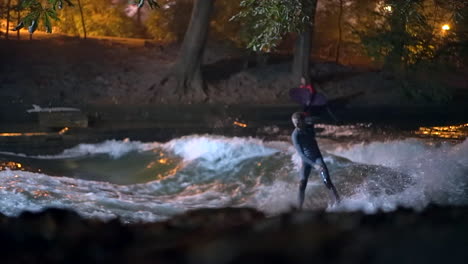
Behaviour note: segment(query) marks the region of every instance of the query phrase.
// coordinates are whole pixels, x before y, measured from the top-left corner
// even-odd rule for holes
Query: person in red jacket
[[[322,94],[317,92],[311,83],[307,83],[305,78],[303,76],[301,79],[301,83],[298,88],[292,88],[289,93],[292,100],[302,105],[307,109],[314,106],[324,106],[328,103],[326,97]],[[307,112],[309,111],[304,110]]]
[[[328,100],[324,94],[317,92],[317,91],[312,84],[307,82],[305,77],[301,77],[301,82],[298,88],[294,88],[290,89],[289,94],[291,99],[296,102],[303,106],[303,110],[302,111],[307,113],[316,115],[318,109],[328,110],[327,111],[332,118],[337,122],[339,121],[331,111],[328,105]]]
[[[306,83],[306,79],[303,77],[301,77],[301,83],[299,87],[300,88],[309,90],[311,94],[315,94],[316,92],[317,91],[313,88],[312,84],[309,83],[309,84]]]

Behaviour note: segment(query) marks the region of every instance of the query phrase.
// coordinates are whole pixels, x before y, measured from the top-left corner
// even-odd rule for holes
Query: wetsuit
[[[308,127],[300,129],[296,127],[292,134],[292,141],[296,149],[302,160],[301,175],[298,200],[299,204],[299,207],[301,210],[304,199],[307,183],[312,167],[313,167],[319,171],[323,181],[328,189],[332,191],[332,192],[337,203],[340,199],[340,198],[329,176],[328,170],[323,160],[322,156],[315,138],[315,134],[313,125]]]

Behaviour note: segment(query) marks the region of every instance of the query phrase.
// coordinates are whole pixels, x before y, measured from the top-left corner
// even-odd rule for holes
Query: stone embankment
[[[393,212],[368,215],[359,212],[345,213],[328,213],[320,211],[290,212],[269,218],[254,209],[242,208],[204,209],[188,212],[163,222],[134,224],[123,224],[116,220],[105,223],[100,221],[83,219],[74,212],[56,209],[51,209],[38,213],[24,213],[16,218],[0,216],[0,244],[2,248],[2,263],[192,263],[196,264],[273,263],[437,263],[465,263],[468,258],[466,247],[468,243],[468,207],[444,207],[431,206],[420,212],[401,208]]]

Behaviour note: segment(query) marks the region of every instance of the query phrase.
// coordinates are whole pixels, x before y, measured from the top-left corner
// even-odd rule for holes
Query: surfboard
[[[326,105],[328,100],[327,99],[324,95],[320,93],[315,93],[313,96],[312,94],[308,89],[300,88],[293,88],[289,90],[289,94],[291,99],[299,104],[306,106],[306,105],[313,106],[321,106]]]

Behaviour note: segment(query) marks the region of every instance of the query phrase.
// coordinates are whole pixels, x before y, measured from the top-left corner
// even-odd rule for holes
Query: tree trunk
[[[336,52],[336,56],[335,61],[338,65],[340,57],[340,52],[342,40],[342,26],[343,8],[343,0],[340,0],[339,3],[340,6],[339,7],[338,26],[338,38]]]
[[[388,21],[390,28],[391,34],[390,39],[391,49],[385,58],[384,65],[384,69],[385,69],[397,74],[405,74],[407,63],[406,61],[407,57],[406,50],[406,46],[411,38],[411,34],[407,30],[407,25],[409,18],[412,14],[418,7],[418,1],[397,1],[395,0],[391,2],[396,5],[393,6],[394,9],[391,13]],[[397,10],[401,10],[401,12],[397,12]]]
[[[140,28],[142,25],[141,10],[141,8],[138,8],[137,11],[137,23]]]
[[[180,93],[185,94],[189,92],[195,97],[204,97],[195,99],[206,99],[205,84],[201,72],[201,67],[203,56],[205,46],[209,30],[209,26],[211,15],[213,8],[214,0],[195,0],[189,25],[185,35],[177,61],[173,70],[177,83],[177,92]]]
[[[87,39],[87,33],[85,23],[82,7],[81,2],[81,0],[76,1],[78,2],[79,9],[81,17],[81,19],[84,35],[84,39]]]
[[[20,4],[21,4],[20,0],[18,0],[17,5],[17,23],[18,25],[21,21],[21,15]],[[17,40],[20,40],[20,33],[21,29],[18,29],[17,32]]]
[[[310,57],[311,35],[310,37],[311,31],[311,27],[307,25],[307,27],[298,37],[296,41],[294,55],[292,73],[294,80],[300,80],[303,76],[308,83],[310,80],[309,72],[310,68]]]
[[[314,29],[315,21],[315,16],[317,4],[317,0],[310,1],[311,9],[312,13],[310,15],[311,22],[298,37],[296,41],[292,69],[292,76],[293,80],[300,80],[303,76],[307,82],[310,82],[310,61],[311,41],[311,37],[313,33]]]
[[[9,39],[9,28],[10,16],[11,0],[9,0],[7,1],[6,22],[6,39]]]
[[[404,39],[406,34],[406,23],[403,19],[395,18],[390,22],[391,29],[393,33],[391,33],[399,36],[393,39],[392,46],[393,46],[391,50],[385,59],[384,66],[385,69],[398,73],[402,73],[404,70],[404,58],[403,60],[404,55],[405,43]]]

